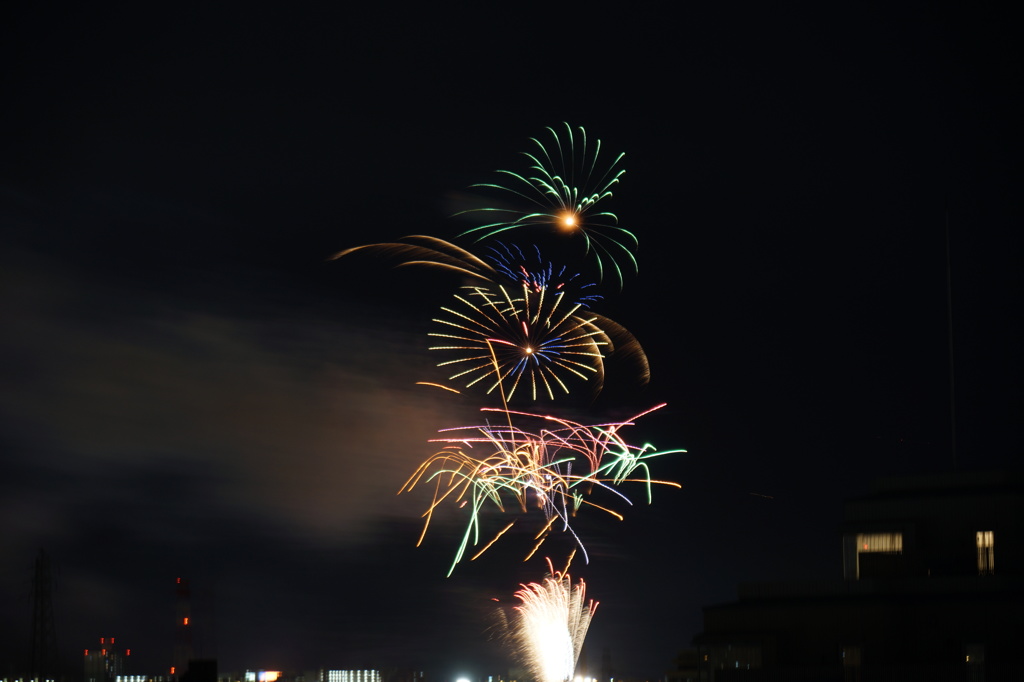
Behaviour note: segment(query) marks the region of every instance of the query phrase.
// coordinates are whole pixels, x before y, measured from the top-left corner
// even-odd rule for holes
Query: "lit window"
[[[902,553],[903,548],[902,537],[902,533],[875,533],[871,534],[857,534],[858,553]]]
[[[977,558],[978,574],[990,574],[994,572],[994,531],[978,531],[976,534]]]
[[[901,532],[887,532],[883,533],[856,533],[856,561],[855,565],[856,569],[855,575],[858,580],[861,576],[861,564],[860,555],[867,554],[901,555],[903,551],[903,537]]]

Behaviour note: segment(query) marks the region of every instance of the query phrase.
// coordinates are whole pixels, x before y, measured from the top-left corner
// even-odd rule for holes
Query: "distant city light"
[[[326,676],[326,682],[381,682],[381,675],[379,670],[328,670]],[[320,682],[325,682],[322,677]]]
[[[262,670],[258,671],[246,671],[244,678],[247,682],[276,682],[282,674],[280,671],[266,670]]]

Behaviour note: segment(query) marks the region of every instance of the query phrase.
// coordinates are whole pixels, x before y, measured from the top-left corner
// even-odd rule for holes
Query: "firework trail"
[[[521,603],[514,607],[512,622],[505,632],[516,654],[533,675],[536,682],[565,682],[572,679],[584,640],[599,603],[586,599],[585,582],[580,579],[574,586],[568,574],[554,572],[541,583],[523,584],[515,594]]]
[[[396,267],[403,266],[416,266],[449,271],[488,282],[493,282],[497,274],[492,266],[470,252],[450,242],[437,238],[424,235],[411,235],[403,238],[405,242],[393,242],[363,245],[345,249],[331,256],[328,260],[336,260],[355,254],[371,254],[386,261],[393,261]]]
[[[507,170],[498,170],[507,183],[483,183],[472,186],[495,189],[517,201],[525,201],[528,208],[496,207],[472,208],[459,214],[483,213],[492,221],[464,232],[462,236],[473,235],[478,241],[508,231],[530,226],[544,226],[569,234],[582,236],[586,253],[594,256],[599,276],[602,281],[607,267],[622,288],[624,277],[621,261],[627,264],[630,271],[637,272],[638,266],[634,252],[638,245],[636,235],[618,225],[616,214],[595,209],[598,203],[612,196],[612,188],[626,171],[617,167],[624,155],[619,153],[603,171],[598,170],[601,148],[600,139],[590,146],[584,127],[575,129],[564,123],[565,131],[561,133],[548,126],[551,139],[548,145],[536,138],[530,138],[537,149],[522,153],[530,163],[524,173]]]
[[[471,558],[480,556],[517,522],[515,517],[487,542],[482,544],[482,517],[486,506],[502,513],[516,513],[525,518],[530,510],[539,510],[542,523],[526,559],[531,558],[551,532],[566,532],[587,557],[584,545],[571,526],[571,520],[583,506],[599,510],[621,520],[622,514],[593,498],[600,492],[625,505],[633,504],[617,487],[625,483],[643,484],[649,504],[654,483],[679,488],[677,483],[652,479],[647,461],[652,458],[684,450],[657,451],[650,443],[639,447],[625,442],[620,431],[644,415],[663,406],[659,405],[626,421],[587,425],[548,415],[485,407],[482,411],[497,417],[498,423],[443,430],[433,442],[444,444],[442,449],[422,463],[399,492],[409,492],[421,483],[434,483],[434,497],[423,516],[425,520],[418,544],[422,543],[435,511],[444,503],[454,504],[467,514],[466,527],[448,572],[449,576],[471,547],[483,546]]]

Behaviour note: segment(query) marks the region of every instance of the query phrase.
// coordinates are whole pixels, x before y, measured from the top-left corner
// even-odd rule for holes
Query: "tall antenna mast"
[[[51,570],[49,558],[44,550],[40,549],[34,564],[32,630],[30,672],[31,679],[41,681],[56,680],[58,672],[58,655],[53,611]]]
[[[949,380],[949,407],[952,466],[954,471],[957,470],[956,415],[955,404],[954,340],[953,331],[953,319],[951,271],[951,248],[948,200],[945,209],[946,276],[947,294],[947,325]]]
[[[189,663],[194,657],[192,642],[191,599],[191,592],[188,578],[178,577],[176,581],[176,613],[174,635],[174,647],[171,667],[169,673],[173,678],[178,679],[188,670]]]

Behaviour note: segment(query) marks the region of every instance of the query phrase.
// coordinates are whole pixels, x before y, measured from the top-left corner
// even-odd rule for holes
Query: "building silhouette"
[[[84,682],[115,682],[117,678],[126,674],[126,660],[130,653],[130,649],[116,649],[116,641],[114,637],[100,637],[98,648],[84,650]]]
[[[1015,661],[1024,626],[1024,478],[1019,474],[974,472],[879,480],[868,495],[847,502],[841,528],[843,578],[828,582],[757,583],[740,585],[737,602],[704,607],[704,631],[695,638],[701,680],[720,682],[731,680],[983,680],[1024,679],[1024,666]]]

